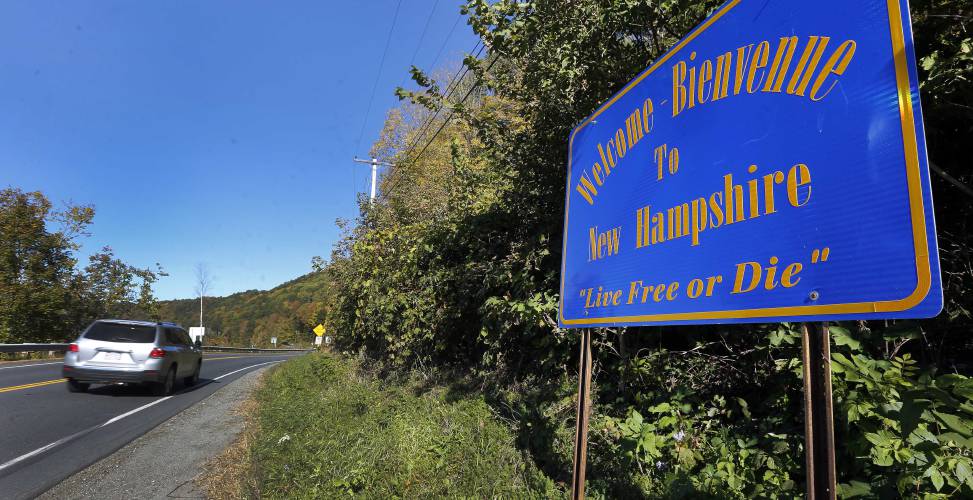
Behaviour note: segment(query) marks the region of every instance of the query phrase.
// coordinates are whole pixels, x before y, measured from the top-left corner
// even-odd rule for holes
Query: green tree
[[[76,327],[80,318],[78,308],[81,283],[74,271],[76,261],[72,254],[78,247],[75,238],[83,233],[95,214],[90,206],[71,206],[59,211],[54,209],[50,201],[39,192],[24,192],[12,187],[0,191],[0,298],[0,342],[62,340]],[[48,230],[52,226],[57,226],[56,230]]]
[[[89,264],[82,270],[77,269],[77,260],[73,255],[79,248],[78,238],[86,235],[95,213],[92,206],[68,206],[58,211],[41,192],[27,192],[14,188],[0,190],[0,342],[59,342],[72,338],[87,322],[100,317],[142,314],[157,318],[156,306],[151,287],[164,272],[158,265],[155,271],[131,266],[114,257],[111,249],[106,247],[89,258]]]
[[[123,317],[134,314],[145,315],[147,319],[160,320],[157,303],[151,288],[160,276],[166,276],[160,265],[156,263],[156,270],[138,268],[128,264],[115,257],[111,248],[106,246],[101,251],[89,257],[89,265],[85,267],[82,277],[84,294],[84,301],[89,316],[98,318],[111,317]]]

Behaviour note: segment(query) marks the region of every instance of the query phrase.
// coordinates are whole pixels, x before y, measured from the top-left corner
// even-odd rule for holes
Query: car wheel
[[[89,389],[90,383],[82,383],[77,381],[73,379],[68,379],[67,385],[69,392],[76,393],[80,393],[85,392]]]
[[[201,367],[201,362],[199,362],[196,367],[192,375],[184,379],[185,386],[193,386],[197,384],[199,380],[199,378]]]
[[[155,385],[152,392],[157,396],[167,396],[172,392],[175,382],[176,373],[173,366],[168,372],[164,381]]]

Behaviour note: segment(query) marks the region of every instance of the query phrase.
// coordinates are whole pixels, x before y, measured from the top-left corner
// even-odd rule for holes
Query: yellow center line
[[[0,388],[0,393],[26,389],[43,386],[50,385],[63,382],[68,379],[60,378],[62,379],[58,379],[46,381],[7,387]]]
[[[0,393],[8,392],[55,384],[66,381],[68,379],[62,378],[53,380],[32,383],[14,386],[0,388]],[[245,355],[241,356],[234,356],[213,358],[211,357],[204,357],[205,360],[216,360],[233,359],[253,357],[255,355]]]

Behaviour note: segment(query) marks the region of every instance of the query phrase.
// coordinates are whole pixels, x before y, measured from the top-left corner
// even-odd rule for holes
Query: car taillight
[[[154,359],[162,358],[165,356],[165,352],[163,349],[159,348],[153,348],[149,355],[150,358],[156,358]]]
[[[69,346],[69,351],[72,352],[79,352],[79,347],[77,344],[73,343],[72,342]]]

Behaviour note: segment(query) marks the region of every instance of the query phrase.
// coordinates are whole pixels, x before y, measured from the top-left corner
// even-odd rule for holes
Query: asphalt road
[[[61,363],[49,361],[25,364],[0,364],[0,497],[7,499],[31,498],[37,496],[66,478],[115,451],[185,409],[197,403],[227,383],[258,367],[285,360],[294,355],[275,355],[222,353],[205,355],[199,384],[191,389],[179,385],[173,395],[168,397],[153,397],[146,388],[121,386],[92,386],[88,393],[69,393],[61,375]],[[172,444],[190,447],[192,442]]]

